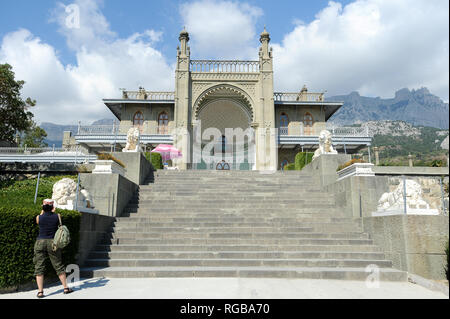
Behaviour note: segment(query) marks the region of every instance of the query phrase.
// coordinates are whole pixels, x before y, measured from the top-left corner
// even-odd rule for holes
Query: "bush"
[[[291,163],[287,164],[284,166],[284,170],[295,170],[295,163]]]
[[[112,155],[108,153],[99,153],[97,157],[98,157],[99,160],[111,160],[115,162],[120,165],[120,166],[125,167],[125,164],[120,160],[116,158]]]
[[[40,213],[43,199],[51,197],[53,184],[64,177],[75,179],[77,177],[72,175],[66,176],[59,176],[41,177],[36,204],[34,204],[34,197],[37,178],[19,181],[10,180],[0,182],[0,288],[9,287],[28,282],[33,279],[34,267],[33,259],[34,253],[34,244],[39,231],[35,218]],[[75,263],[75,258],[78,249],[80,220],[81,214],[78,212],[57,209],[56,212],[61,214],[63,223],[68,227],[71,235],[71,242],[63,251],[63,260],[65,264]],[[57,277],[49,261],[46,268],[47,272],[46,275]]]
[[[0,288],[9,287],[28,282],[34,279],[34,265],[33,261],[34,251],[34,245],[39,232],[39,228],[35,219],[40,212],[36,207],[8,207],[0,206]],[[76,262],[76,256],[78,249],[80,222],[81,215],[79,212],[63,210],[57,210],[61,215],[63,224],[67,226],[71,235],[71,242],[63,251],[63,261],[65,265]],[[46,275],[56,276],[55,272],[48,259],[46,267]]]
[[[296,154],[295,159],[295,170],[300,170],[306,165],[312,161],[312,156],[313,158],[314,153],[310,152],[300,152]]]
[[[163,167],[161,154],[157,153],[155,153],[145,152],[144,154],[146,158],[152,165],[155,170],[158,169],[162,169]]]
[[[363,160],[358,158],[357,158],[350,160],[345,163],[338,166],[337,171],[339,171],[353,164],[358,163],[365,163],[367,162]]]

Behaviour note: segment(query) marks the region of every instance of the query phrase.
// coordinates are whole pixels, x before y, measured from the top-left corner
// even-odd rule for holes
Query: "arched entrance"
[[[224,87],[215,90],[205,95],[197,105],[195,112],[197,122],[200,127],[201,141],[198,146],[201,151],[201,161],[193,167],[198,169],[225,170],[231,169],[234,170],[249,170],[253,169],[254,159],[254,139],[251,132],[250,125],[252,121],[253,113],[251,108],[248,102],[234,90]]]

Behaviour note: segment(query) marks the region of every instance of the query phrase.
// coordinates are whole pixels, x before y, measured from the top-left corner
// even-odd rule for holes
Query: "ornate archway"
[[[243,133],[248,131],[253,120],[253,113],[252,102],[246,93],[238,88],[228,85],[218,85],[203,92],[196,101],[194,105],[193,114],[196,122],[201,124],[201,132],[202,139],[200,145],[202,157],[202,163],[196,167],[199,169],[217,169],[219,163],[228,162],[230,169],[247,170],[252,168],[253,158],[253,146],[254,140]],[[237,134],[230,137],[224,138],[227,134],[233,134]],[[208,161],[204,162],[205,155],[209,157]],[[211,132],[214,136],[210,135]]]

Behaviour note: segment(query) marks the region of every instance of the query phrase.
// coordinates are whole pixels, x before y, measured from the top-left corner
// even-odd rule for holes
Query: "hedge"
[[[36,216],[41,212],[33,207],[10,207],[0,206],[0,288],[10,287],[29,282],[34,279],[34,265],[33,261],[34,251],[34,245],[40,229],[36,223]],[[75,211],[61,210],[57,209],[55,213],[60,213],[62,218],[62,223],[68,227],[71,235],[71,241],[69,245],[63,249],[63,261],[65,265],[71,264],[76,262],[76,255],[78,251],[80,222],[81,214]],[[46,275],[56,276],[55,271],[47,259]]]
[[[161,154],[157,153],[155,153],[145,152],[144,154],[146,158],[152,165],[155,170],[158,169],[162,169],[163,167]]]
[[[284,170],[295,170],[295,164],[293,163],[288,163],[290,164],[286,164],[284,167]]]
[[[33,261],[35,240],[38,235],[39,228],[36,222],[36,217],[41,211],[42,200],[51,197],[52,193],[53,184],[59,180],[65,177],[76,179],[74,175],[41,177],[40,180],[36,203],[34,205],[34,198],[37,179],[38,178],[18,181],[10,180],[0,182],[0,288],[10,287],[29,282],[33,279],[34,267]],[[75,263],[75,259],[78,248],[80,221],[81,215],[79,212],[57,209],[56,212],[61,214],[63,223],[68,227],[71,235],[71,242],[63,251],[63,260],[65,264]],[[46,268],[46,275],[57,277],[49,261]]]
[[[310,152],[300,152],[296,154],[295,159],[295,170],[300,170],[306,165],[312,161],[312,156],[313,158],[314,153]]]

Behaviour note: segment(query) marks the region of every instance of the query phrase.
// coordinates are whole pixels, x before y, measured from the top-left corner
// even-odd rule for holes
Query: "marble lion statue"
[[[315,151],[313,156],[313,160],[323,154],[337,154],[337,151],[333,149],[332,142],[332,134],[327,130],[322,130],[319,135],[319,148]]]
[[[75,181],[69,178],[63,178],[54,184],[52,190],[52,198],[55,203],[55,207],[59,207],[72,204],[76,199],[76,191],[77,185]],[[82,204],[84,208],[85,207],[91,208],[93,205],[92,199],[88,191],[82,188],[79,193],[78,198],[78,202]]]
[[[52,194],[52,198],[55,202],[55,206],[62,205],[66,205],[68,204],[68,200],[74,201],[76,196],[76,186],[77,188],[75,181],[69,178],[63,178],[57,182],[53,185]]]
[[[408,179],[406,182],[406,203],[409,208],[418,209],[430,209],[429,204],[423,200],[422,196],[422,189],[419,183],[413,180]],[[404,187],[403,182],[401,182],[393,192],[387,192],[383,194],[380,198],[378,202],[378,210],[399,209],[403,209],[404,202],[403,195],[403,189]]]
[[[127,137],[127,142],[125,148],[121,151],[126,152],[136,152],[140,151],[139,146],[139,142],[140,132],[138,128],[136,127],[132,127],[128,130]]]

